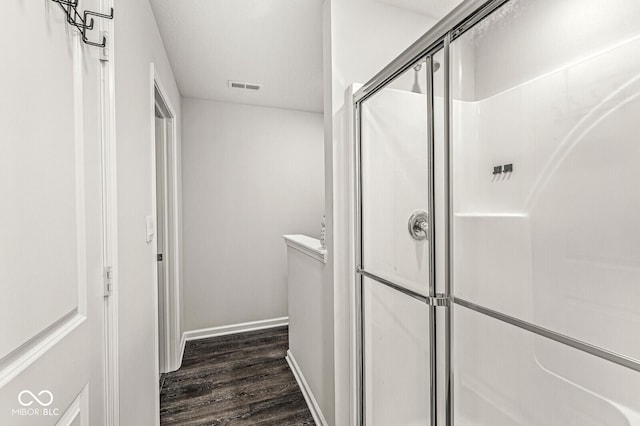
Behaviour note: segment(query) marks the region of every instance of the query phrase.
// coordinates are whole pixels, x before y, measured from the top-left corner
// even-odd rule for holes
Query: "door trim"
[[[163,254],[168,266],[165,270],[166,295],[165,300],[165,349],[166,371],[175,371],[180,367],[181,357],[180,290],[180,252],[179,239],[180,235],[179,218],[179,201],[178,126],[176,110],[172,104],[154,63],[150,63],[150,89],[149,124],[151,132],[150,143],[150,148],[154,154],[152,158],[152,216],[157,218],[155,142],[155,122],[156,92],[166,110],[168,127],[166,142],[166,175],[165,198],[167,208],[165,222],[165,250]],[[155,325],[155,354],[158,376],[159,372],[158,358],[159,354],[158,323],[158,300],[157,287],[158,283],[157,268],[154,268],[154,275]]]
[[[104,406],[105,425],[114,426],[119,426],[119,402],[120,398],[119,385],[119,336],[118,305],[119,291],[117,197],[117,159],[115,81],[115,47],[114,24],[112,20],[100,20],[100,30],[109,32],[109,59],[102,62],[101,71],[101,127],[102,153],[103,223],[103,268],[112,267],[112,289],[110,294],[105,297],[104,310],[104,341],[105,358]],[[112,7],[114,0],[101,0],[101,9],[106,10]]]

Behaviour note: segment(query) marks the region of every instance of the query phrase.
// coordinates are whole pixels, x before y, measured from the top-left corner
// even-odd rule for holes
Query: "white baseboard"
[[[277,318],[250,322],[216,327],[207,328],[183,332],[183,342],[213,337],[258,330],[271,328],[288,325],[288,317],[280,317],[282,318]]]
[[[300,388],[302,393],[316,424],[322,426],[327,426],[327,422],[323,415],[319,406],[294,357],[289,349],[287,352],[286,360]]]

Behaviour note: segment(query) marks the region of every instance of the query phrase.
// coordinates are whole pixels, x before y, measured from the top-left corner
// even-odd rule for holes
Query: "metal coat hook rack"
[[[114,10],[112,7],[109,14],[105,14],[86,10],[81,14],[77,9],[79,0],[51,0],[60,6],[66,15],[67,22],[77,28],[80,32],[82,36],[82,40],[85,44],[102,48],[106,48],[107,41],[104,35],[101,44],[90,40],[87,36],[88,31],[94,30],[94,18],[113,19],[114,17]]]

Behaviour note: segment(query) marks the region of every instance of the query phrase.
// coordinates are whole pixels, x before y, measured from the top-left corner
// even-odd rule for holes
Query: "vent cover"
[[[260,84],[241,82],[229,80],[228,83],[228,87],[234,89],[241,89],[257,91],[261,89],[261,85]]]

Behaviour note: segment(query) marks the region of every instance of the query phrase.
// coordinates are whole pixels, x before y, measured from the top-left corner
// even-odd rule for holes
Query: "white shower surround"
[[[636,142],[640,104],[640,39],[629,39],[479,101],[453,101],[453,193],[454,295],[478,304],[620,354],[640,360],[640,340],[636,336],[640,326],[640,294],[635,283],[640,282],[640,237],[634,218],[640,207],[640,193],[637,189],[640,148]],[[454,417],[460,425],[640,424],[639,373],[460,307],[454,307]],[[362,179],[373,189],[363,210],[363,222],[390,225],[364,227],[365,263],[367,269],[425,295],[428,268],[426,252],[406,234],[406,221],[413,209],[426,209],[426,109],[423,95],[387,88],[363,104],[362,136],[376,151],[363,149],[363,163],[379,165]],[[404,306],[392,292],[365,279],[365,312],[375,312],[375,317],[365,315],[365,375],[367,382],[367,418],[403,420],[404,424],[422,424],[428,420],[428,376],[422,377],[428,367],[428,323],[422,310]],[[491,172],[494,165],[514,164],[514,172],[494,177]],[[402,377],[404,402],[398,402],[394,378]],[[436,120],[443,115],[436,98]],[[416,368],[416,359],[424,368],[423,372]]]
[[[625,41],[479,101],[456,101],[453,108],[454,238],[454,295],[469,301],[620,354],[640,360],[640,293],[636,284],[640,281],[640,231],[635,218],[640,207],[640,193],[637,189],[640,149],[637,143],[640,94],[640,37]],[[456,306],[454,312],[455,417],[462,424],[504,425],[509,424],[593,424],[622,425],[640,424],[640,374],[625,368]],[[493,166],[514,163],[514,173],[491,176]]]

